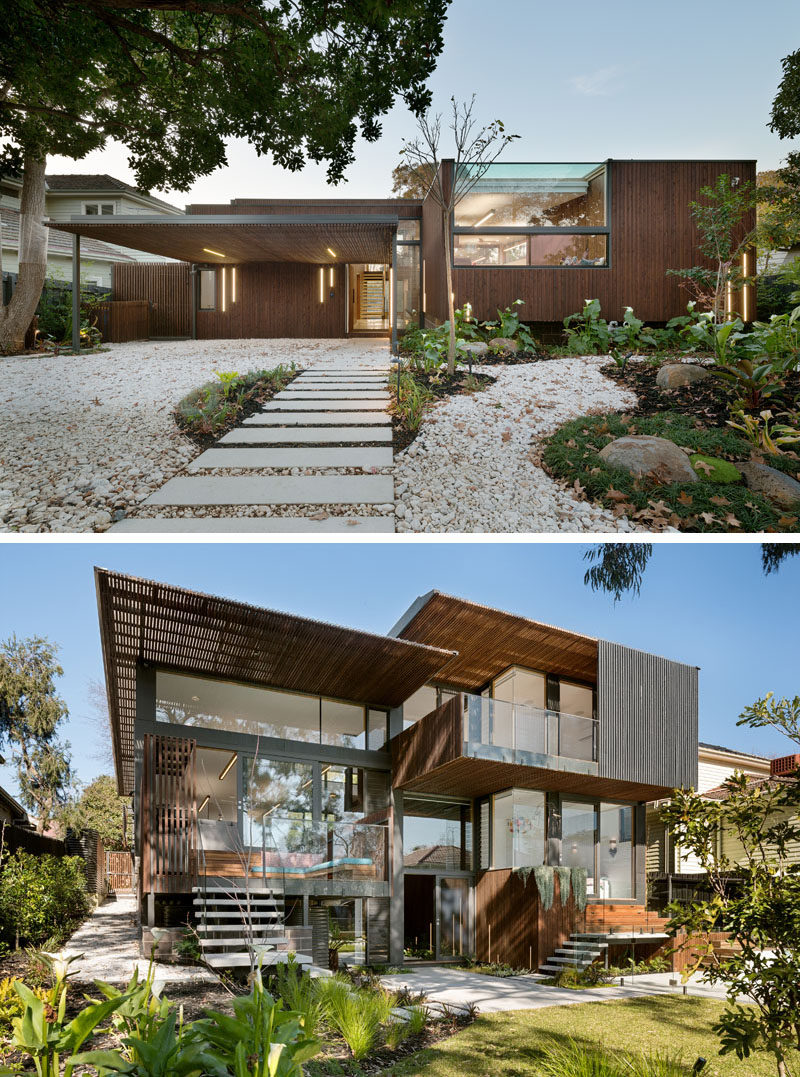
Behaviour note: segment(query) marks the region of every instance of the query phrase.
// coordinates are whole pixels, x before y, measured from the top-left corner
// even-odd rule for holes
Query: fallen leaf
[[[325,510],[321,510],[308,518],[315,520],[324,520],[329,518],[329,514]]]
[[[682,505],[687,506],[691,505],[693,501],[692,497],[685,491],[681,491],[677,499]]]
[[[740,522],[732,513],[728,513],[725,518],[726,523],[733,527],[740,527],[742,526]]]
[[[700,513],[700,518],[704,520],[706,524],[710,525],[715,522],[716,518],[712,513],[708,512]]]
[[[628,495],[616,489],[612,486],[606,491],[606,495],[610,500],[619,502],[628,500]]]
[[[789,528],[790,527],[797,523],[798,517],[796,516],[781,516],[778,522],[781,527]]]
[[[574,490],[579,494],[583,494],[585,491],[585,487],[583,487],[578,479],[575,479],[573,485]]]
[[[693,463],[694,471],[701,471],[707,475],[710,475],[714,470],[714,466],[704,461],[698,460]]]
[[[648,503],[654,513],[666,515],[670,514],[670,508],[663,500],[655,501],[650,500]]]
[[[725,505],[729,505],[730,501],[720,495],[714,495],[708,499],[714,504],[722,506]]]

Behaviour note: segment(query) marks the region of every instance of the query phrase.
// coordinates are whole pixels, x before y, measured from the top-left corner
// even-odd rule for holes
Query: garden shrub
[[[280,365],[271,370],[257,370],[241,375],[236,372],[217,372],[217,380],[208,382],[186,395],[177,405],[174,412],[177,423],[187,433],[195,435],[214,435],[226,427],[238,414],[246,403],[265,390],[269,390],[273,393],[280,391],[295,375],[297,367],[293,363],[287,366]]]
[[[19,848],[12,856],[5,860],[0,878],[0,931],[7,942],[16,946],[23,945],[39,946],[51,942],[56,945],[62,944],[89,913],[91,904],[87,891],[83,860],[79,857],[59,857],[48,854],[36,856]]]
[[[714,532],[800,531],[798,517],[784,513],[759,494],[743,486],[731,484],[721,491],[716,484],[704,482],[661,485],[645,478],[637,478],[623,469],[608,466],[598,455],[603,447],[616,438],[633,434],[658,436],[672,441],[687,452],[734,460],[750,459],[750,445],[731,430],[707,429],[696,426],[690,417],[671,412],[645,417],[632,417],[615,413],[577,418],[563,425],[545,441],[542,460],[549,473],[574,487],[591,499],[639,519],[660,521],[683,530]]]

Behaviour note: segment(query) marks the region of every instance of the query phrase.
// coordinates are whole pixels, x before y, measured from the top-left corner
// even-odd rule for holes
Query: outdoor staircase
[[[589,966],[607,950],[608,946],[607,942],[601,940],[601,936],[572,933],[569,940],[565,941],[562,947],[556,949],[555,954],[539,967],[539,972],[548,976],[554,976],[561,972],[566,966],[582,970]]]
[[[284,898],[282,891],[268,887],[258,888],[227,884],[208,884],[193,888],[196,930],[206,963],[213,969],[222,969],[251,966],[251,950],[263,967],[288,961],[291,952],[299,965],[311,965],[311,955],[297,952],[298,940],[294,930],[285,926]]]

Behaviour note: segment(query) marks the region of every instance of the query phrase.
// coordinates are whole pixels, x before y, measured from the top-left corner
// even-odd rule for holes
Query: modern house
[[[535,969],[586,960],[632,941],[650,953],[664,943],[663,922],[646,910],[646,804],[697,781],[697,668],[432,591],[417,600],[386,635],[377,635],[98,569],[96,585],[118,788],[134,797],[138,888],[144,932],[193,916],[209,959],[220,966],[246,962],[253,948],[273,962],[290,949],[326,965],[330,931],[342,930],[352,942],[351,960],[402,962],[404,952],[447,960],[471,954]],[[553,902],[546,902],[529,870],[552,867]]]
[[[410,324],[438,324],[448,316],[442,215],[430,194],[423,199],[302,200],[236,199],[225,205],[189,205],[184,216],[165,217],[140,214],[76,216],[57,224],[74,235],[174,259],[181,264],[166,266],[124,265],[115,273],[114,300],[147,300],[160,310],[158,334],[201,338],[342,337],[368,332],[396,337]],[[667,271],[696,265],[698,237],[688,205],[723,173],[743,181],[755,181],[755,161],[605,161],[595,163],[494,163],[455,209],[451,257],[455,305],[469,302],[477,319],[495,318],[498,307],[523,299],[522,318],[535,325],[550,325],[581,309],[586,297],[597,297],[608,318],[622,318],[626,304],[648,322],[663,322],[685,310],[686,295]],[[755,299],[749,287],[729,298],[747,321],[755,315]],[[454,162],[444,161],[443,183],[451,183]],[[744,271],[752,273],[754,252],[745,253]]]

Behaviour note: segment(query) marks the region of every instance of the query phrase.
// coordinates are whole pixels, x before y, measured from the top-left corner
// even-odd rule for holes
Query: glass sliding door
[[[595,804],[589,802],[575,801],[564,798],[562,804],[562,842],[561,865],[571,867],[584,867],[587,871],[587,896],[596,896],[595,848],[597,829],[597,809]]]
[[[441,877],[439,881],[439,906],[438,959],[449,957],[459,957],[472,953],[470,907],[471,881],[462,877]]]
[[[601,803],[599,815],[598,874],[598,897],[609,899],[629,899],[633,897],[633,806],[628,804]]]

